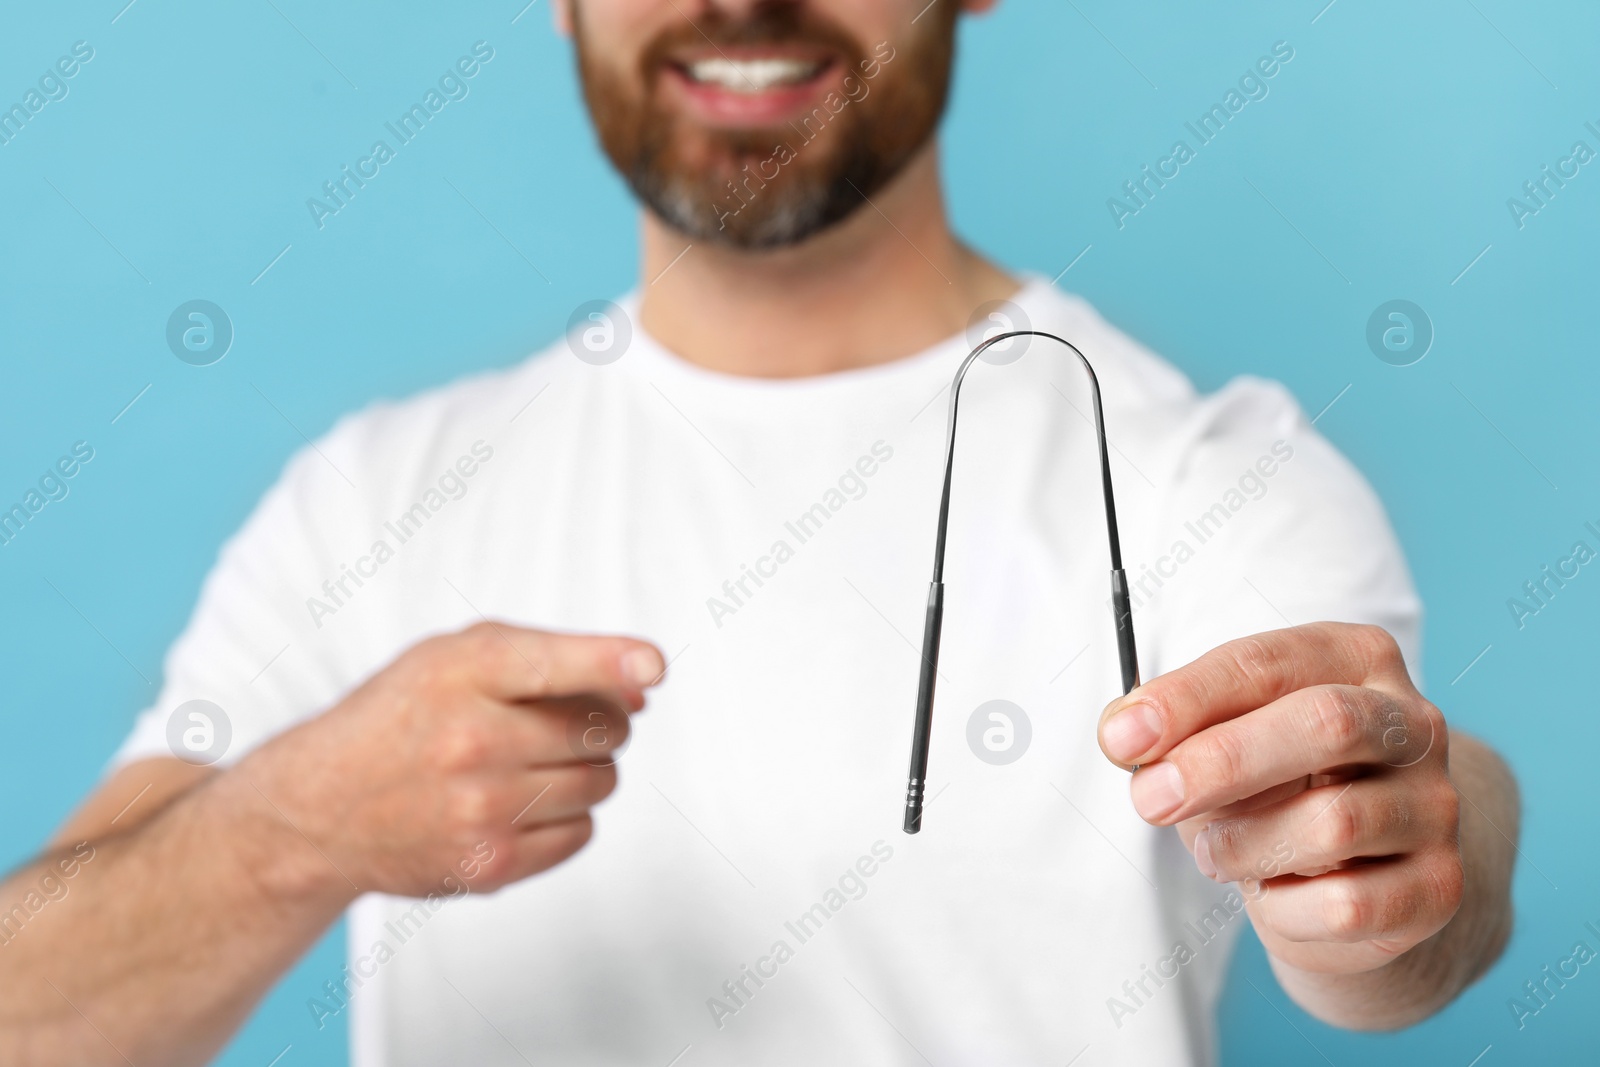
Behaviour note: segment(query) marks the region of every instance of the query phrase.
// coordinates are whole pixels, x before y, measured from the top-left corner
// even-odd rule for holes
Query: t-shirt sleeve
[[[337,695],[335,677],[325,660],[307,604],[329,577],[338,577],[337,563],[328,571],[325,530],[331,530],[358,505],[358,494],[345,473],[354,468],[337,427],[328,437],[296,454],[238,532],[226,542],[204,582],[192,616],[164,660],[162,685],[157,700],[139,715],[130,734],[111,760],[111,770],[144,758],[177,756],[197,762],[227,765],[282,730],[326,707]]]
[[[1356,469],[1310,424],[1291,395],[1277,383],[1242,377],[1198,404],[1179,430],[1171,468],[1173,481],[1137,571],[1129,570],[1137,605],[1147,609],[1151,651],[1146,676],[1171,670],[1234,638],[1318,620],[1379,624],[1396,638],[1419,688],[1421,607],[1396,537],[1377,496]],[[1142,611],[1135,609],[1136,633]]]

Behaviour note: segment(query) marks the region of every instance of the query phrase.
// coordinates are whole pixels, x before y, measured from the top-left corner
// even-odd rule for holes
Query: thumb
[[[1136,766],[1118,757],[1117,753],[1137,755],[1146,752],[1161,739],[1162,725],[1153,708],[1139,699],[1143,689],[1142,685],[1110,702],[1102,712],[1097,730],[1097,739],[1103,753],[1110,762],[1126,771],[1133,771]]]

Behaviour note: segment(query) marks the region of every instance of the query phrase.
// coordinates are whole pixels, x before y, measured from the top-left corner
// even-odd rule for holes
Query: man
[[[704,1063],[1190,1063],[1211,1058],[1213,1010],[1232,941],[1248,915],[1289,995],[1319,1018],[1354,1029],[1404,1027],[1442,1007],[1491,963],[1507,939],[1515,786],[1492,752],[1455,732],[1413,685],[1420,611],[1381,506],[1278,386],[1245,379],[1202,399],[1176,371],[1039,278],[1016,280],[955,239],[942,210],[934,134],[946,95],[959,5],[918,0],[574,0],[560,7],[604,149],[644,202],[642,287],[619,304],[581,308],[568,339],[523,365],[351,417],[295,460],[222,555],[166,668],[165,689],[53,850],[4,884],[8,903],[45,878],[71,877],[73,898],[27,915],[0,952],[0,1061],[35,1064],[202,1063],[284,971],[352,903],[349,967],[305,994],[308,1029],[348,1015],[359,1065]],[[943,441],[941,394],[975,333],[1002,321],[1063,334],[1089,354],[1103,388],[1146,684],[1094,716],[1118,688],[1085,381],[1056,345],[1015,342],[968,378],[951,525],[944,644],[924,832],[897,835]]]

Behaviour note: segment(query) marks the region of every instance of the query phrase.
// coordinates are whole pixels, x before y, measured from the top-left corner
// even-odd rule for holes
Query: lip
[[[751,129],[777,127],[810,113],[839,79],[840,62],[837,56],[804,49],[780,48],[729,48],[718,50],[703,50],[675,55],[662,66],[661,81],[669,97],[679,102],[690,118],[707,127],[726,129]],[[767,59],[794,59],[822,64],[816,73],[806,81],[753,92],[742,92],[694,81],[687,72],[690,64],[713,56],[736,60]]]

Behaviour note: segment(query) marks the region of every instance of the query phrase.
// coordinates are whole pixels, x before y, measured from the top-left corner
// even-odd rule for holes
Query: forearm
[[[1438,1011],[1489,968],[1504,948],[1512,929],[1511,886],[1520,816],[1516,784],[1508,768],[1488,747],[1471,737],[1452,730],[1449,754],[1450,777],[1461,797],[1459,833],[1464,882],[1461,904],[1455,916],[1437,933],[1380,968],[1356,974],[1323,974],[1292,967],[1269,955],[1277,978],[1293,1000],[1308,1012],[1333,1025],[1360,1030],[1396,1029],[1414,1024]]]
[[[137,828],[92,842],[93,857],[62,883],[66,891],[31,914],[23,902],[56,867],[52,853],[0,882],[0,910],[24,904],[25,921],[0,930],[0,1062],[51,1065],[158,1063],[176,1066],[203,1063],[221,1046],[275,980],[338,916],[355,893],[318,856],[249,781],[249,762],[187,793]]]

